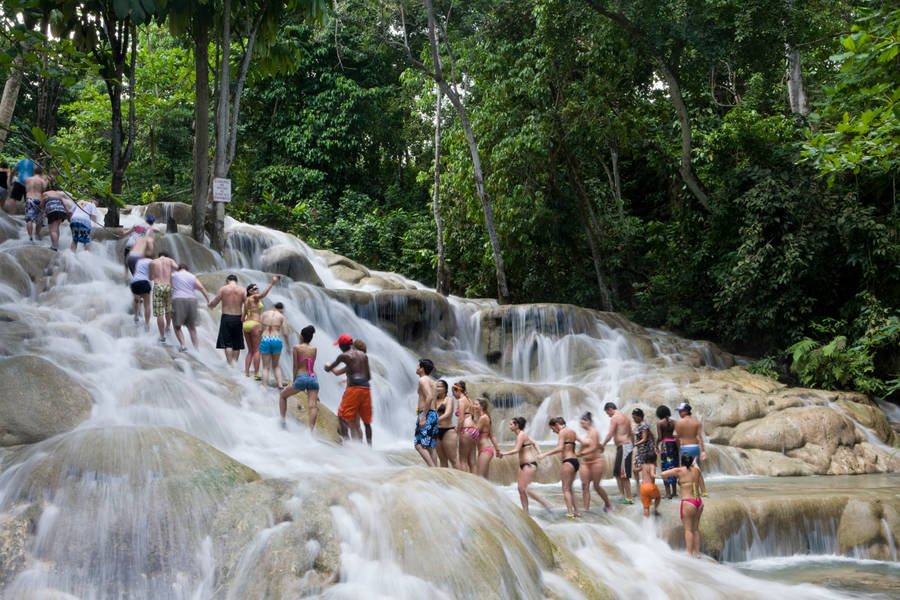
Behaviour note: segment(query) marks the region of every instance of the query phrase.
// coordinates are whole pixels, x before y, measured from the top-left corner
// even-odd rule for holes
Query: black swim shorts
[[[243,337],[241,315],[235,315],[223,314],[221,318],[217,341],[216,348],[227,348],[235,350],[244,350],[244,341]]]

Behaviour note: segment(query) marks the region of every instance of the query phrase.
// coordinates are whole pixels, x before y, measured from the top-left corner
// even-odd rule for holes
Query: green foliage
[[[777,361],[777,357],[767,356],[746,366],[747,371],[751,373],[761,375],[775,379],[779,378]]]

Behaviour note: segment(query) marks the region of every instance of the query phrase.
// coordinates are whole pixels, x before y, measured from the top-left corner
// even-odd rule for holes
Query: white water
[[[372,364],[375,452],[354,444],[338,448],[318,442],[303,426],[291,420],[286,432],[278,428],[277,393],[228,368],[215,348],[216,318],[201,310],[201,350],[183,355],[157,343],[154,322],[148,334],[131,322],[131,300],[114,245],[106,242],[86,252],[59,254],[60,271],[50,291],[24,299],[8,288],[1,308],[30,316],[38,331],[5,351],[42,355],[81,381],[96,401],[91,418],[78,429],[87,436],[102,429],[110,451],[125,462],[155,464],[136,444],[143,426],[169,426],[201,439],[266,477],[292,480],[296,496],[295,519],[302,519],[306,493],[332,484],[348,488],[329,509],[341,549],[340,581],[321,593],[323,598],[540,598],[551,592],[563,598],[581,598],[581,593],[549,565],[531,527],[508,492],[464,475],[450,482],[420,469],[409,469],[397,450],[409,451],[414,400],[416,355],[345,305],[308,283],[279,284],[265,301],[282,301],[292,329],[315,324],[322,402],[334,411],[342,391],[337,379],[320,369],[338,354],[330,342],[345,331],[366,341]],[[62,592],[76,598],[209,598],[215,594],[216,559],[207,514],[157,504],[154,485],[133,490],[136,474],[109,478],[93,473],[63,473],[55,490],[45,490],[28,566],[6,589],[7,598],[32,598]],[[538,407],[529,432],[546,440],[546,418],[559,412],[573,417],[586,408],[595,411],[601,431],[607,426],[600,408],[605,401],[628,402],[619,395],[623,382],[650,371],[622,333],[597,320],[593,323],[523,308],[513,311],[512,357],[495,370],[479,355],[480,312],[494,303],[451,299],[458,334],[447,342],[457,363],[479,374],[515,381],[566,383],[589,388],[577,399],[562,389]],[[624,598],[831,597],[825,589],[760,582],[725,566],[691,560],[665,545],[649,523],[618,517],[598,517],[587,523],[560,523],[557,517],[538,516],[538,523],[552,540],[580,558],[590,574]],[[0,524],[34,500],[29,482],[55,450],[76,456],[80,447],[71,433],[34,445],[24,455],[0,450]],[[262,285],[268,277],[259,271],[259,253],[276,244],[285,244],[309,258],[326,287],[357,289],[334,278],[322,259],[296,238],[263,228],[229,222],[229,231],[243,233],[234,247],[232,270]],[[228,598],[241,598],[259,558],[288,525],[272,520],[243,551]],[[172,546],[161,568],[154,567],[153,542]],[[150,482],[166,474],[150,467],[143,474]],[[172,492],[172,498],[194,498],[189,488]],[[21,240],[5,242],[0,251],[24,245]],[[65,226],[61,247],[69,243]]]

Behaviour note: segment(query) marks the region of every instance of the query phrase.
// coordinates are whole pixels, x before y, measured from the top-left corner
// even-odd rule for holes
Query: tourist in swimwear
[[[151,296],[153,315],[156,319],[160,336],[158,340],[162,343],[166,342],[165,333],[171,326],[172,314],[172,272],[178,268],[177,263],[165,252],[159,252],[157,257],[150,262],[150,278],[153,284],[153,288]]]
[[[435,467],[437,463],[437,456],[436,451],[438,415],[436,409],[436,385],[430,374],[434,369],[434,364],[430,359],[420,358],[415,372],[419,377],[417,388],[417,396],[416,423],[414,429],[414,447],[429,467]]]
[[[475,409],[476,427],[478,431],[478,435],[475,439],[477,446],[477,459],[475,469],[475,474],[487,479],[489,478],[490,462],[499,451],[498,444],[492,429],[492,420],[489,413],[489,402],[487,397],[482,396],[475,402]]]
[[[250,377],[249,369],[252,363],[254,370],[254,377],[257,381],[262,380],[259,372],[261,356],[259,347],[262,333],[260,322],[261,312],[264,306],[261,300],[268,295],[274,285],[280,279],[280,275],[275,275],[264,292],[260,293],[255,283],[249,284],[246,289],[246,298],[244,302],[242,314],[242,328],[247,345],[248,352],[245,361],[245,376]]]
[[[468,397],[466,393],[466,381],[458,381],[452,387],[452,393],[458,404],[455,414],[457,418],[457,434],[459,442],[459,468],[466,472],[475,473],[476,463],[476,441],[479,434],[474,418],[474,404]]]
[[[454,412],[454,397],[448,395],[448,383],[444,380],[437,380],[436,385],[436,396],[438,420],[437,439],[437,453],[441,467],[451,467],[459,470],[458,453],[458,436],[453,422]]]
[[[155,222],[155,217],[148,215],[145,219],[145,223],[139,223],[122,232],[122,236],[128,236],[125,246],[123,257],[126,270],[126,276],[133,273],[133,266],[129,266],[128,258],[139,239],[143,237],[152,230],[152,227]],[[141,251],[134,251],[140,254]]]
[[[26,229],[30,240],[34,242],[34,236],[40,237],[40,232],[43,226],[44,214],[41,210],[41,203],[43,194],[48,190],[49,185],[49,181],[39,165],[35,165],[32,176],[28,177],[25,181],[26,195]]]
[[[260,319],[262,334],[259,349],[262,361],[262,381],[263,385],[269,386],[269,372],[273,370],[278,388],[284,388],[279,362],[283,347],[289,344],[287,322],[283,314],[284,305],[278,301],[273,308],[262,313]]]
[[[654,516],[659,516],[658,510],[661,498],[659,487],[655,482],[656,472],[656,467],[655,462],[646,461],[642,463],[640,472],[641,476],[640,495],[645,519],[650,516],[650,508],[651,502],[654,506]]]
[[[676,407],[680,418],[675,424],[675,431],[681,454],[687,453],[693,457],[693,464],[700,471],[699,482],[700,492],[703,497],[708,496],[701,468],[701,462],[707,460],[707,456],[704,450],[702,423],[692,416],[692,408],[686,401]]]
[[[661,405],[656,410],[656,415],[658,419],[657,428],[657,439],[659,440],[660,466],[661,471],[669,470],[678,466],[679,449],[675,434],[675,423],[671,418],[671,411],[667,406]],[[677,494],[677,480],[674,476],[663,480],[666,491],[666,499],[670,499]]]
[[[632,419],[636,426],[633,433],[634,445],[634,470],[640,475],[641,466],[648,462],[656,463],[655,441],[649,426],[645,420],[643,410],[639,408],[635,408],[632,412]],[[637,486],[641,485],[640,479]]]
[[[604,502],[604,512],[609,512],[612,508],[608,495],[601,485],[603,475],[605,468],[605,459],[602,447],[599,443],[599,433],[593,425],[591,412],[587,412],[581,417],[580,426],[587,432],[584,439],[578,439],[581,445],[577,457],[582,459],[583,464],[580,472],[584,510],[590,511],[591,485]]]
[[[354,347],[352,336],[343,333],[334,344],[339,346],[342,352],[332,363],[326,364],[324,368],[326,372],[332,372],[339,364],[345,364],[347,368],[347,387],[343,395],[337,414],[339,421],[339,432],[344,439],[351,437],[356,440],[361,440],[363,436],[358,423],[357,416],[361,419],[365,427],[365,434],[368,445],[372,446],[372,409],[370,383],[371,376],[367,354]]]
[[[70,213],[69,221],[72,238],[70,249],[73,253],[77,251],[77,246],[80,242],[86,251],[90,251],[92,223],[99,224],[96,198],[87,200],[79,200],[73,203],[72,209]]]
[[[567,511],[567,518],[580,517],[572,488],[573,483],[580,466],[575,449],[577,437],[574,431],[567,428],[563,417],[559,416],[549,419],[549,428],[558,435],[558,443],[555,448],[539,455],[538,460],[557,453],[562,453],[562,459],[560,471],[562,489]]]
[[[150,296],[152,288],[149,276],[149,268],[152,261],[148,251],[148,255],[140,258],[136,261],[134,273],[130,286],[133,296],[133,310],[135,323],[139,323],[139,317],[140,303],[143,302],[145,323],[145,331],[149,331],[149,325],[151,314],[151,300]]]
[[[6,203],[9,193],[11,174],[8,168],[8,161],[0,161],[0,206],[6,211]]]
[[[228,365],[231,366],[239,360],[240,351],[244,348],[241,319],[242,309],[246,296],[246,289],[239,285],[237,275],[229,274],[226,278],[226,284],[220,288],[215,297],[207,306],[212,309],[220,302],[222,303],[222,312],[216,345],[216,348],[223,349]]]
[[[632,432],[627,418],[611,401],[605,404],[604,409],[610,420],[609,432],[602,442],[601,447],[605,446],[609,440],[613,439],[616,446],[616,455],[613,472],[616,480],[620,495],[618,502],[625,504],[633,504],[630,479],[632,474],[632,459],[633,441]]]
[[[50,249],[54,251],[58,251],[59,229],[61,223],[69,218],[69,210],[66,204],[65,195],[62,191],[53,190],[44,192],[41,198],[39,207],[41,212],[46,215],[47,219],[50,239]]]
[[[287,398],[301,391],[306,391],[308,404],[308,421],[311,431],[315,428],[318,410],[317,405],[319,385],[314,369],[314,365],[317,355],[317,348],[310,344],[316,329],[310,324],[300,331],[300,342],[292,348],[293,383],[281,391],[279,404],[282,422],[284,426],[286,416]]]
[[[526,419],[522,417],[515,417],[510,421],[509,429],[516,437],[516,446],[508,452],[498,452],[498,457],[514,454],[518,454],[519,467],[517,481],[518,490],[522,507],[525,512],[529,515],[529,497],[540,503],[548,512],[552,508],[550,504],[535,492],[529,489],[537,470],[538,465],[537,458],[539,447],[525,432]]]
[[[129,251],[125,259],[125,263],[128,270],[133,276],[135,265],[139,259],[146,255],[152,256],[154,252],[154,237],[153,230],[149,229],[144,235],[136,240],[134,245]]]
[[[196,328],[198,316],[197,303],[195,291],[200,291],[208,305],[210,299],[206,290],[197,277],[190,273],[185,264],[180,264],[171,276],[172,286],[172,320],[174,332],[179,344],[178,352],[186,352],[185,340],[181,330],[182,325],[187,327],[192,344],[195,350],[199,350],[199,343]]]
[[[661,478],[677,477],[681,487],[681,498],[680,517],[683,523],[686,548],[691,557],[700,557],[700,539],[699,524],[703,509],[703,503],[698,490],[701,474],[699,467],[695,464],[693,456],[687,453],[681,453],[681,466],[661,472]]]

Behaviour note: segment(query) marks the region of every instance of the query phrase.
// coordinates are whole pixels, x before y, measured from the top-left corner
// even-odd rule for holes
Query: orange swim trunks
[[[640,485],[640,491],[641,501],[644,508],[649,508],[653,500],[661,498],[659,487],[654,483],[645,483]]]
[[[372,418],[372,409],[370,388],[362,386],[348,386],[345,391],[338,409],[337,416],[347,422],[353,422],[358,414],[365,424],[371,424]]]

